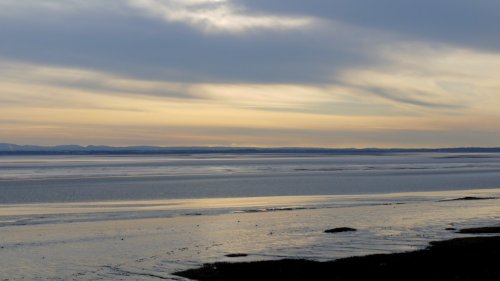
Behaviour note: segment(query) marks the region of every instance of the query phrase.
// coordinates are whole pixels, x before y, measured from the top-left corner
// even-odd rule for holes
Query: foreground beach
[[[494,237],[482,237],[462,238],[437,242],[432,242],[430,247],[426,249],[412,252],[348,258],[327,262],[317,262],[306,260],[287,260],[241,263],[217,263],[205,265],[201,268],[176,273],[177,275],[203,281],[246,280],[396,280],[416,280],[457,281],[468,280],[487,281],[500,280],[500,269],[498,262],[500,255],[500,236]]]

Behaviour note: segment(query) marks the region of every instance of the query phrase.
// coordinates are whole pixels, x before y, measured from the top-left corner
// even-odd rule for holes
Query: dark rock
[[[470,197],[465,197],[450,199],[446,199],[438,201],[438,202],[442,202],[459,201],[466,201],[483,200],[488,200],[499,199],[496,197],[472,197],[468,196]]]
[[[458,233],[465,234],[500,234],[500,227],[480,227],[478,228],[468,228],[459,230]]]
[[[357,231],[357,229],[346,227],[339,227],[341,228],[336,228],[325,230],[324,233],[334,233],[349,232],[353,232]]]
[[[249,254],[239,253],[236,253],[232,254],[228,254],[224,256],[232,258],[243,257],[247,257],[248,255]]]

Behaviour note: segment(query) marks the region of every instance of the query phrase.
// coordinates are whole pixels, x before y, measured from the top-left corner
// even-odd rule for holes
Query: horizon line
[[[68,144],[48,145],[30,144],[0,143],[0,146],[12,146],[20,148],[34,147],[46,149],[57,148],[66,148],[70,149],[71,147],[84,149],[95,148],[122,149],[146,148],[151,149],[231,149],[255,149],[259,150],[276,149],[299,149],[322,150],[442,150],[465,149],[500,149],[500,146],[461,146],[439,147],[381,147],[333,147],[299,146],[235,146],[213,145],[204,145],[182,146],[175,145],[169,146],[141,144],[139,145],[116,145],[94,144],[85,145],[77,144]]]

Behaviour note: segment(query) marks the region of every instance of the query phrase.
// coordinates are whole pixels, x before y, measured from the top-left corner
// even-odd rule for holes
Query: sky
[[[205,0],[0,0],[0,142],[45,145],[78,144],[185,146],[330,147],[417,147],[500,146],[500,1],[488,0]]]

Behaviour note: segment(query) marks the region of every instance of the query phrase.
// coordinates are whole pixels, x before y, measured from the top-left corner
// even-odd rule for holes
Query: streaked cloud
[[[213,145],[277,145],[338,146],[362,146],[367,143],[379,146],[432,146],[432,136],[439,136],[456,145],[465,145],[470,141],[489,145],[500,129],[500,116],[497,112],[500,100],[496,94],[500,88],[500,82],[495,81],[496,65],[500,60],[493,54],[476,53],[464,50],[432,49],[418,53],[410,60],[403,47],[386,54],[391,62],[372,69],[352,69],[339,76],[336,83],[319,85],[283,84],[183,83],[131,79],[112,74],[87,70],[52,67],[2,61],[0,84],[2,91],[0,95],[1,120],[8,120],[3,126],[3,137],[9,140],[39,138],[51,142],[45,134],[50,133],[53,143],[60,138],[67,142],[90,143],[98,137],[100,142],[126,145],[143,143],[169,145],[194,144]],[[387,98],[374,91],[374,87],[397,94],[397,98]],[[420,61],[430,62],[423,68],[411,67],[415,72],[409,71],[404,67]],[[407,99],[423,99],[424,103],[407,102]],[[415,91],[426,92],[418,97],[413,96]],[[428,104],[442,104],[447,106],[428,106]],[[117,136],[127,138],[120,141]],[[462,135],[458,140],[452,137]],[[487,66],[482,71],[479,66]]]
[[[380,56],[385,59],[382,64],[376,67],[356,68],[346,70],[339,78],[342,82],[362,90],[367,94],[374,94],[394,102],[441,112],[455,114],[459,113],[463,114],[473,111],[495,114],[496,108],[500,106],[500,82],[497,78],[500,74],[500,54],[439,45],[431,45],[415,42],[396,44],[380,48]]]

